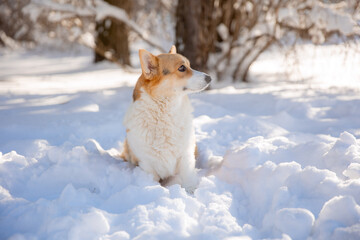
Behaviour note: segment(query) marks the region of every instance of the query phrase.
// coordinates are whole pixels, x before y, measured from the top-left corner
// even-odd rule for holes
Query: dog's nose
[[[208,75],[205,76],[205,81],[208,83],[212,82],[211,81],[211,77]]]

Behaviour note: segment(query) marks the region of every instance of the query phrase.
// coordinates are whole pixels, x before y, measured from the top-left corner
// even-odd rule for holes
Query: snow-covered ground
[[[201,158],[197,165],[203,177],[193,196],[177,185],[165,188],[140,169],[118,159],[126,133],[121,121],[131,101],[132,89],[139,75],[139,71],[127,72],[107,63],[95,66],[91,62],[91,52],[57,53],[37,50],[8,52],[2,49],[0,59],[0,239],[185,239],[360,239],[360,54],[352,53],[345,56],[351,59],[343,65],[344,54],[329,46],[318,49],[314,61],[314,51],[302,52],[299,67],[302,77],[295,80],[278,74],[282,60],[276,53],[268,53],[252,68],[253,84],[223,87],[191,96],[194,109],[194,122]]]

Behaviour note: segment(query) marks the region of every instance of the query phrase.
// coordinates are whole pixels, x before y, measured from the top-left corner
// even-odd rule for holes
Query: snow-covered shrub
[[[229,0],[220,3],[220,19],[217,29],[217,33],[220,37],[217,44],[221,51],[212,55],[208,61],[209,69],[213,69],[219,80],[227,79],[247,81],[249,69],[251,65],[263,52],[276,43],[282,44],[291,42],[296,43],[297,39],[310,40],[315,44],[321,44],[327,42],[333,41],[333,36],[337,36],[335,41],[345,41],[356,38],[360,35],[360,28],[358,23],[360,19],[359,10],[359,4],[355,1],[341,1],[338,3],[328,3],[318,0],[286,1],[281,0],[267,1],[255,0],[251,1],[247,0]],[[233,18],[228,18],[229,14]]]

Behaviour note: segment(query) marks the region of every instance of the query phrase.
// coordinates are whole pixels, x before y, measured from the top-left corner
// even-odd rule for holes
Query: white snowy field
[[[190,96],[194,109],[194,122],[201,158],[197,165],[203,178],[193,196],[177,185],[165,188],[140,169],[118,159],[125,136],[122,118],[131,101],[132,89],[139,75],[138,71],[126,72],[111,64],[93,65],[91,53],[59,53],[39,50],[10,52],[1,50],[0,55],[0,239],[103,239],[339,239],[360,239],[360,58],[358,53],[345,55],[351,60],[342,65],[343,53],[330,46],[316,50],[302,53],[299,68],[305,80],[290,80],[276,72],[280,69],[281,58],[274,53],[267,53],[252,69],[253,83],[223,87]]]

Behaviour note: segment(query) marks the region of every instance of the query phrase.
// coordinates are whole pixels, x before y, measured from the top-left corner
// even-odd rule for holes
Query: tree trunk
[[[29,0],[19,0],[15,1],[11,0],[0,0],[0,8],[2,11],[0,15],[0,32],[2,31],[9,37],[14,40],[19,41],[23,41],[28,42],[34,40],[32,33],[34,27],[31,21],[31,19],[28,15],[23,13],[23,8],[29,4]],[[1,41],[5,46],[6,44],[2,39]]]
[[[176,12],[176,45],[178,52],[188,58],[193,68],[202,71],[207,71],[207,63],[210,52],[214,51],[214,45],[216,38],[216,22],[214,18],[215,8],[214,4],[215,0],[179,0]]]
[[[100,22],[96,22],[96,29],[97,35],[95,43],[96,45],[94,63],[107,59],[112,59],[112,61],[116,61],[121,64],[130,65],[130,54],[128,38],[128,27],[123,23],[116,19],[109,17]],[[103,0],[110,4],[125,10],[129,15],[131,10],[131,0]]]

